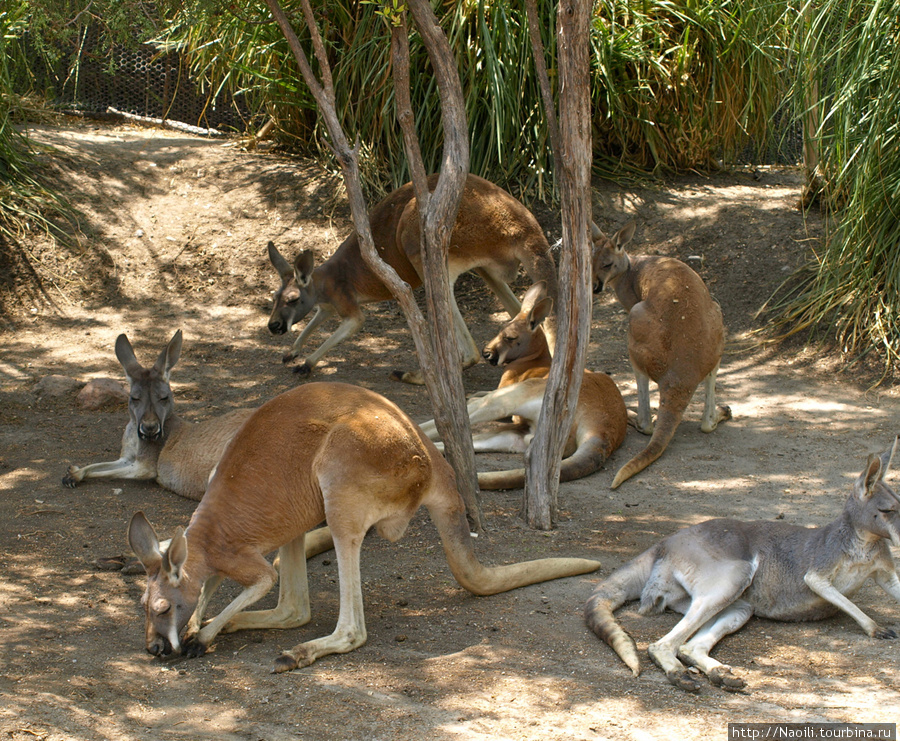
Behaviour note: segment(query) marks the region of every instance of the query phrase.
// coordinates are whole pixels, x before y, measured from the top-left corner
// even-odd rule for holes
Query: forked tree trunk
[[[410,287],[376,252],[359,173],[357,148],[350,146],[337,115],[330,66],[309,1],[302,0],[303,10],[322,78],[321,83],[315,76],[297,37],[278,0],[265,0],[288,43],[303,77],[315,99],[329,135],[329,143],[342,169],[353,219],[364,260],[399,302],[408,322],[434,409],[435,417],[457,477],[457,484],[466,504],[472,526],[477,531],[482,530],[482,517],[477,495],[477,476],[460,371],[459,354],[454,332],[433,332],[419,308]],[[443,49],[437,36],[444,37],[436,23],[431,24],[420,8],[412,10],[417,23],[421,15],[426,29],[419,27],[435,70],[443,81],[440,86],[442,97],[447,96],[452,104],[443,106],[445,150],[441,176],[433,196],[428,196],[423,177],[417,177],[416,192],[426,200],[419,200],[422,225],[426,294],[430,314],[436,326],[453,327],[450,309],[450,287],[446,266],[446,254],[468,166],[468,149],[464,114],[462,124],[464,152],[459,149],[459,117],[464,110],[453,97],[453,75],[459,81],[445,37]]]
[[[559,151],[554,153],[561,201],[562,227],[562,246],[559,270],[559,304],[557,308],[557,341],[536,434],[531,444],[526,462],[525,518],[532,527],[549,530],[556,522],[560,464],[564,447],[571,427],[580,390],[589,340],[592,309],[590,244],[591,205],[590,188],[591,134],[589,88],[589,56],[590,0],[564,0],[559,4],[557,20],[559,70]],[[545,113],[556,119],[552,108]]]

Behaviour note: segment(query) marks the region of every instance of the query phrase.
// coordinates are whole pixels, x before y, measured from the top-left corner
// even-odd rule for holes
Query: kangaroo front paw
[[[312,371],[312,367],[305,360],[303,363],[293,368],[293,372],[298,375],[304,377],[311,375]]]
[[[272,673],[277,674],[295,670],[301,665],[299,663],[294,657],[287,653],[284,653],[276,659],[274,663]]]
[[[732,673],[731,667],[726,666],[714,667],[707,675],[711,683],[728,691],[740,691],[746,687],[746,682],[741,678]]]
[[[879,627],[874,631],[873,636],[874,638],[883,639],[896,639],[898,636],[897,632],[892,629]]]
[[[204,644],[195,636],[190,637],[185,639],[182,649],[182,654],[187,658],[197,658],[203,656],[209,648]]]
[[[282,359],[282,363],[285,364],[289,363],[296,359],[297,356],[293,352],[288,352],[283,355]]]
[[[76,469],[74,466],[70,466],[62,479],[62,483],[65,487],[74,489],[78,485],[79,481],[75,474]]]

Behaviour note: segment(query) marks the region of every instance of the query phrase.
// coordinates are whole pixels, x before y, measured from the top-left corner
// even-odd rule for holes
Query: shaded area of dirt
[[[269,238],[289,255],[305,247],[327,256],[350,228],[338,185],[310,165],[160,131],[86,126],[41,130],[40,139],[58,148],[53,165],[83,215],[84,239],[73,252],[59,255],[38,239],[27,246],[59,311],[36,299],[18,308],[15,327],[3,329],[0,362],[0,562],[0,731],[10,739],[359,739],[571,739],[724,738],[730,721],[892,721],[900,704],[897,642],[869,640],[848,616],[799,625],[756,620],[721,644],[716,654],[746,677],[750,691],[731,695],[711,687],[692,697],[674,689],[646,659],[646,647],[676,622],[674,614],[642,619],[632,605],[621,613],[622,624],[634,635],[646,667],[637,680],[583,625],[580,610],[596,579],[593,575],[543,584],[488,598],[472,597],[452,581],[431,522],[421,512],[397,545],[370,535],[362,550],[368,644],[284,676],[268,673],[279,650],[332,630],[337,616],[337,573],[333,553],[309,562],[312,622],[300,630],[247,632],[223,636],[204,659],[160,662],[144,654],[140,599],[144,577],[96,570],[94,558],[127,553],[124,528],[133,511],[143,509],[164,534],[186,523],[194,504],[148,483],[94,480],[70,491],[59,484],[67,465],[117,458],[125,410],[81,411],[72,397],[39,397],[33,384],[46,375],[123,378],[112,349],[116,335],[125,331],[147,364],[178,328],[185,330],[184,354],[172,377],[179,411],[193,420],[260,403],[299,382],[279,361],[290,340],[270,336],[264,327],[276,279],[263,251]],[[532,532],[517,519],[521,491],[482,495],[490,530],[477,542],[479,556],[490,564],[557,554],[597,558],[606,573],[675,528],[711,517],[776,518],[805,525],[824,524],[836,516],[868,453],[884,449],[900,428],[896,389],[869,392],[805,354],[782,350],[733,352],[723,360],[718,393],[736,417],[709,436],[699,433],[700,399],[696,399],[667,452],[651,468],[613,492],[608,487],[616,469],[647,442],[632,430],[604,471],[560,487],[561,523],[552,533]],[[594,218],[607,231],[638,218],[634,252],[659,252],[685,259],[701,273],[723,307],[733,350],[744,346],[758,308],[821,235],[821,224],[794,209],[801,182],[795,171],[774,169],[706,178],[694,175],[644,189],[596,183]],[[400,308],[387,302],[372,306],[362,332],[325,359],[314,378],[354,382],[386,394],[419,421],[431,416],[424,390],[390,383],[388,371],[416,364]],[[589,366],[612,374],[632,407],[636,402],[624,340],[624,314],[608,295],[597,299]],[[491,338],[504,315],[477,279],[461,279],[458,299],[478,343]],[[900,625],[900,608],[873,586],[858,594],[857,605],[885,626]],[[465,373],[468,390],[493,388],[499,371],[481,364]],[[534,206],[552,240],[560,233],[554,212]],[[510,457],[481,456],[483,466],[507,466]],[[215,611],[234,590],[217,597]]]

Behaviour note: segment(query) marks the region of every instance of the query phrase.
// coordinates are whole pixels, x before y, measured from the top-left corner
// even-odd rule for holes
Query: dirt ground
[[[59,483],[67,466],[117,458],[125,407],[84,412],[70,393],[54,397],[35,391],[44,376],[124,379],[112,349],[117,334],[126,332],[148,365],[178,327],[185,332],[184,352],[172,379],[180,414],[195,420],[260,403],[301,381],[279,362],[290,340],[269,335],[265,325],[276,278],[264,255],[269,238],[288,254],[309,246],[325,257],[351,228],[340,189],[317,165],[166,131],[81,125],[38,128],[38,139],[58,149],[42,154],[82,214],[80,246],[62,255],[39,237],[27,242],[29,264],[45,278],[46,294],[18,285],[18,302],[0,329],[0,502],[0,736],[5,739],[417,739],[615,739],[726,738],[728,723],[786,721],[896,722],[900,705],[900,642],[869,639],[846,615],[818,623],[784,624],[756,619],[720,644],[716,655],[746,677],[748,689],[735,695],[707,686],[696,697],[673,688],[647,659],[646,647],[675,623],[675,614],[642,619],[632,605],[619,614],[640,649],[645,672],[637,679],[582,623],[581,609],[598,575],[564,579],[492,597],[474,597],[455,585],[432,526],[423,511],[397,545],[370,535],[362,551],[368,644],[283,676],[269,673],[280,650],[332,630],[337,616],[337,572],[332,553],[309,562],[313,621],[300,630],[237,633],[220,637],[211,653],[200,659],[159,661],[144,652],[140,599],[145,577],[95,569],[96,558],[127,553],[124,530],[132,512],[142,508],[165,535],[187,521],[195,504],[148,482],[90,480],[71,491]],[[690,261],[722,304],[730,335],[717,390],[735,417],[709,436],[699,432],[699,395],[663,458],[617,490],[608,489],[615,470],[647,442],[633,430],[602,472],[560,487],[561,522],[552,533],[532,532],[518,519],[521,491],[482,494],[489,529],[476,543],[480,558],[490,564],[558,554],[601,560],[603,575],[678,527],[723,515],[821,525],[836,517],[868,454],[885,449],[900,428],[900,401],[893,385],[867,392],[867,379],[798,349],[747,349],[756,310],[821,238],[821,217],[796,210],[801,178],[793,169],[762,169],[708,177],[693,175],[652,187],[597,183],[593,218],[608,231],[637,218],[634,251],[670,254]],[[389,382],[388,371],[416,365],[400,308],[387,302],[371,307],[363,332],[328,356],[312,377],[353,382],[387,395],[419,421],[431,416],[425,390]],[[625,349],[624,314],[608,295],[597,299],[588,367],[611,373],[631,407],[637,403]],[[504,314],[477,279],[462,279],[459,302],[479,344],[493,336]],[[862,609],[884,625],[900,628],[900,607],[871,585],[855,598]],[[465,373],[468,390],[492,389],[500,371],[481,364]],[[556,213],[534,206],[552,240],[560,234]],[[484,466],[505,463],[487,455]]]

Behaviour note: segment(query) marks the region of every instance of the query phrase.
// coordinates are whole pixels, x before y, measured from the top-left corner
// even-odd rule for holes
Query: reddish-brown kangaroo
[[[698,274],[678,259],[660,256],[629,256],[623,248],[633,237],[635,225],[632,221],[610,239],[594,225],[592,262],[595,295],[609,285],[628,314],[628,352],[637,382],[638,406],[635,428],[651,437],[646,448],[619,469],[612,483],[614,489],[659,458],[671,440],[697,387],[703,382],[705,391],[705,405],[701,425],[702,432],[712,432],[719,422],[731,418],[730,407],[715,404],[715,382],[724,345],[724,326],[721,309]],[[655,426],[650,417],[649,380],[656,382],[659,390],[659,407]]]
[[[486,423],[513,417],[513,423],[496,423],[489,431],[477,432],[472,436],[476,452],[525,452],[532,439],[540,413],[552,358],[541,325],[552,309],[552,301],[541,282],[529,287],[523,298],[521,310],[485,347],[483,355],[490,364],[504,366],[504,371],[496,390],[474,398],[467,404],[471,424]],[[565,449],[560,471],[560,481],[568,481],[584,477],[600,469],[608,458],[623,442],[627,427],[627,413],[621,394],[613,380],[607,374],[584,371],[571,433]],[[478,473],[479,487],[490,490],[522,488],[525,478],[524,469]],[[421,424],[424,432],[432,439],[439,439],[434,420]]]
[[[436,526],[453,575],[462,586],[477,595],[488,595],[551,579],[591,572],[600,567],[596,561],[573,558],[551,558],[489,568],[477,561],[462,499],[456,488],[453,470],[419,428],[393,403],[371,391],[347,384],[309,383],[282,394],[257,409],[236,434],[218,464],[204,496],[185,531],[178,530],[165,551],[143,512],[134,515],[128,529],[129,542],[149,573],[143,601],[146,613],[146,650],[161,657],[180,650],[188,656],[202,655],[221,630],[292,628],[305,624],[310,618],[304,543],[307,532],[325,520],[333,535],[340,585],[340,608],[336,629],[331,635],[298,644],[277,659],[273,670],[280,672],[308,665],[325,655],[350,651],[366,642],[360,571],[360,550],[367,531],[373,527],[392,542],[402,536],[412,515],[424,504]],[[244,590],[212,620],[201,628],[203,614],[212,594],[227,576],[240,584]],[[271,589],[279,579],[279,601],[274,609],[244,612]],[[279,549],[279,574],[264,556]]]
[[[466,181],[450,244],[447,267],[452,285],[463,272],[475,271],[496,295],[512,317],[519,311],[519,303],[507,284],[516,277],[520,263],[533,281],[544,280],[551,298],[557,295],[556,268],[545,236],[534,216],[525,206],[500,187],[471,174]],[[283,359],[285,363],[294,360],[314,331],[327,319],[336,314],[341,321],[336,331],[294,369],[307,376],[327,352],[360,330],[364,322],[362,304],[393,299],[393,295],[364,262],[355,230],[324,263],[316,267],[313,251],[303,250],[291,265],[270,241],[267,254],[282,280],[267,328],[275,335],[286,333],[315,307],[315,313]],[[412,184],[403,185],[375,206],[369,215],[376,252],[414,289],[422,284],[423,269],[418,208]],[[451,307],[464,368],[479,362],[479,353],[454,300]],[[394,379],[412,383],[423,383],[420,372],[394,372]],[[437,175],[430,177],[429,186],[433,190]]]

